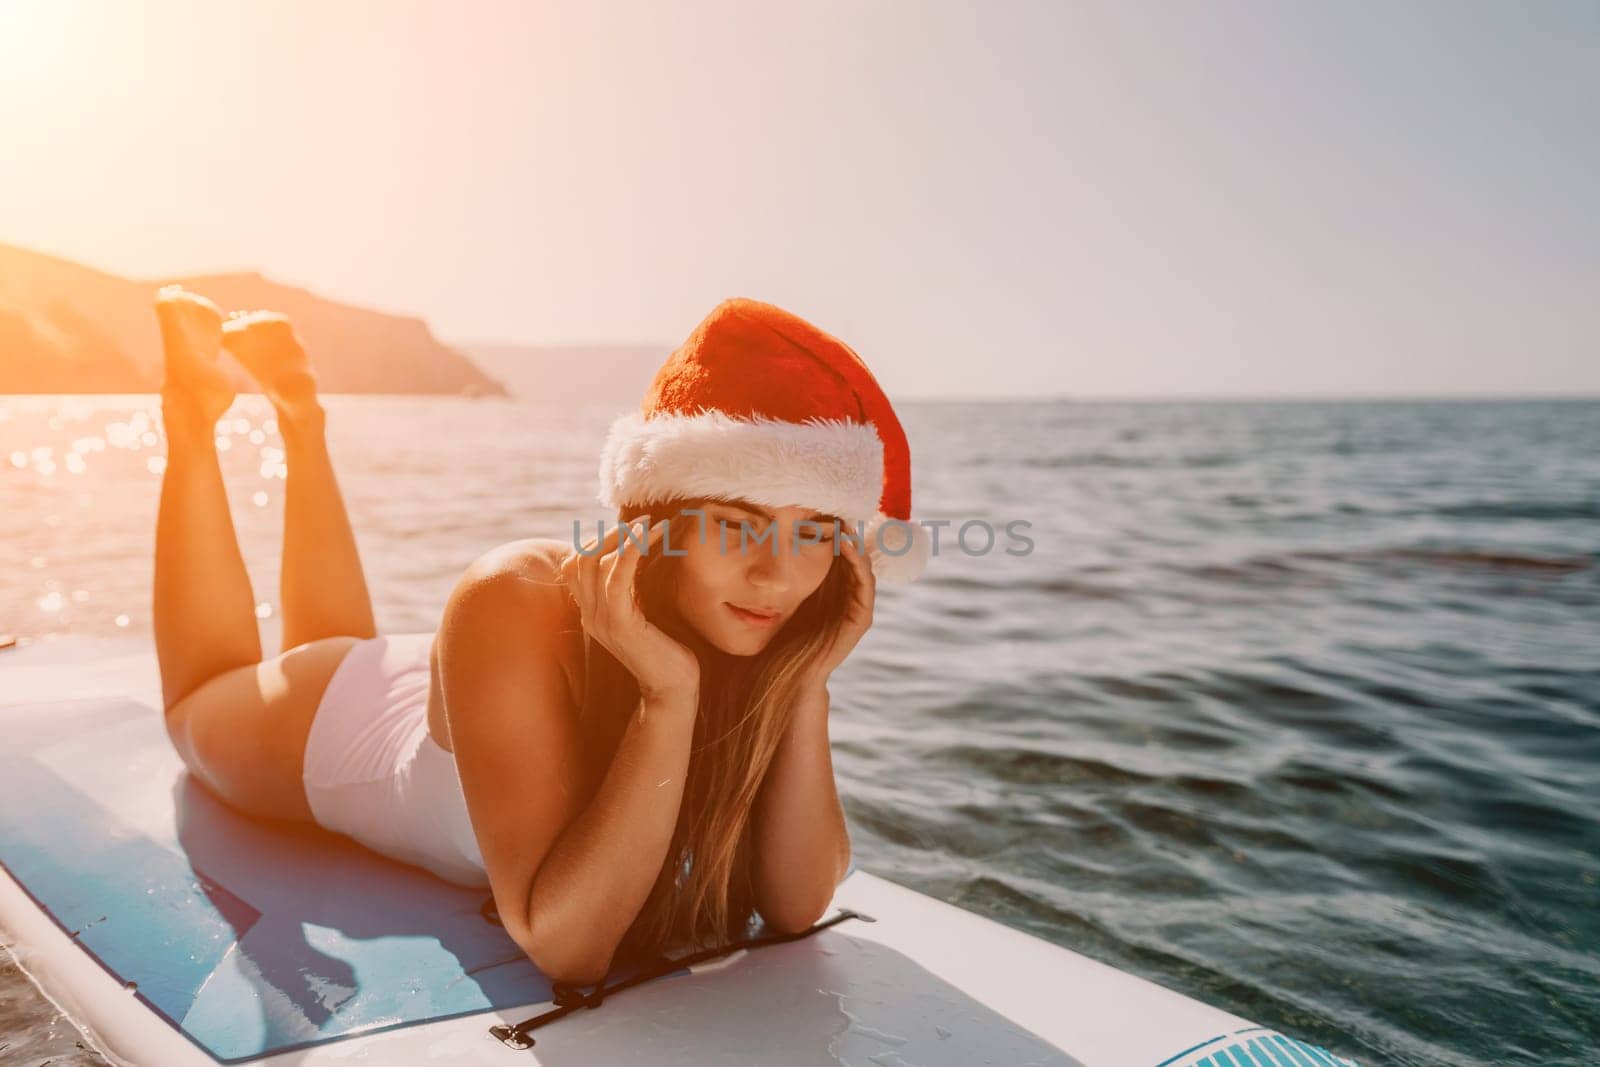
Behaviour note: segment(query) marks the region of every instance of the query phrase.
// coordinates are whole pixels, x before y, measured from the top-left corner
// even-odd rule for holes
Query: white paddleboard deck
[[[488,893],[454,886],[317,829],[250,821],[216,802],[189,777],[164,735],[154,649],[142,639],[58,637],[0,651],[0,913],[23,967],[113,1062],[147,1065],[368,1063],[390,1065],[455,1062],[555,1065],[994,1065],[1056,1067],[1356,1067],[1326,1051],[855,868],[838,889],[832,907],[861,913],[796,941],[750,949],[640,984],[528,1032],[533,1047],[516,1050],[490,1033],[551,1009],[551,986],[481,912]]]

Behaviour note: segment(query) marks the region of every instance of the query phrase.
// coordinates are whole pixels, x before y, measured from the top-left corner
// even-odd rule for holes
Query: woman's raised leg
[[[161,291],[156,307],[165,353],[165,377],[161,391],[161,415],[168,447],[159,500],[154,556],[153,623],[165,705],[169,710],[205,681],[229,669],[259,662],[262,654],[252,591],[230,514],[215,442],[215,424],[234,399],[235,391],[217,362],[221,336],[221,312],[205,298],[170,287]]]
[[[376,637],[374,613],[355,538],[326,445],[326,415],[316,393],[315,378],[303,348],[286,317],[271,312],[256,312],[230,318],[223,326],[223,344],[257,380],[274,407],[285,446],[287,471],[280,593],[283,651],[330,636]]]

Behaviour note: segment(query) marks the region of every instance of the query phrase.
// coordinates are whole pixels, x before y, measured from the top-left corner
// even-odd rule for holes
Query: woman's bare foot
[[[231,315],[222,325],[222,344],[249,372],[261,386],[264,393],[281,415],[292,417],[311,416],[321,411],[316,389],[316,378],[304,349],[288,318],[280,313],[268,311],[253,311]]]
[[[237,391],[219,361],[223,315],[219,308],[206,298],[174,284],[159,289],[155,302],[164,350],[164,379],[160,389],[164,412],[197,418],[205,425],[213,425],[232,404]]]

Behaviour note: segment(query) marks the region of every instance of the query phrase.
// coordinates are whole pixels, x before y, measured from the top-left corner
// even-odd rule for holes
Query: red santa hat
[[[884,392],[859,356],[845,343],[779,307],[751,299],[735,298],[719,303],[657,372],[638,411],[619,416],[610,427],[600,459],[598,500],[614,510],[677,497],[736,497],[770,507],[801,506],[839,517],[850,534],[862,524],[868,557],[877,580],[905,584],[918,578],[930,555],[928,530],[911,522],[910,454],[905,434]]]

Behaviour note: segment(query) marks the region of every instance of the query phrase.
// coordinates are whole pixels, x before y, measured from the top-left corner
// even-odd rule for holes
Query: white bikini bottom
[[[341,661],[322,696],[307,739],[303,776],[307,798],[317,823],[392,858],[427,869],[446,880],[466,886],[488,887],[483,861],[469,818],[454,758],[429,735],[427,717],[432,633],[380,635],[353,645]]]

